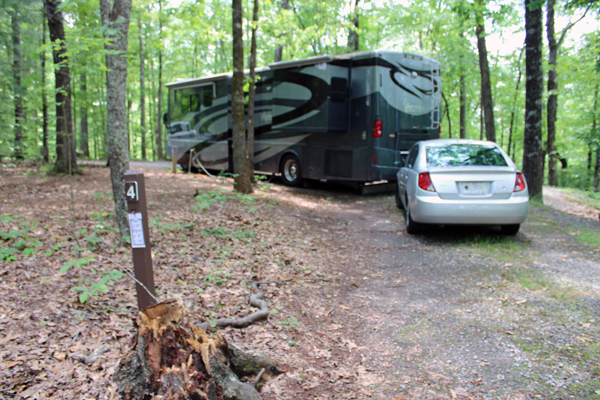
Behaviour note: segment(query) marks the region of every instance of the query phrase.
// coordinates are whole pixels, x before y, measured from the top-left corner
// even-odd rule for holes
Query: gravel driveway
[[[358,332],[371,368],[386,378],[372,391],[373,398],[389,399],[436,398],[503,398],[518,399],[541,398],[600,398],[599,337],[600,253],[598,248],[580,241],[581,236],[599,233],[599,221],[561,213],[553,209],[545,211],[532,206],[529,218],[516,238],[502,236],[497,229],[470,227],[437,227],[425,234],[413,236],[406,234],[403,213],[396,209],[390,195],[347,204],[344,213],[348,229],[342,234],[358,255],[350,276],[359,284],[340,286],[339,301],[355,304],[354,312],[365,319]]]

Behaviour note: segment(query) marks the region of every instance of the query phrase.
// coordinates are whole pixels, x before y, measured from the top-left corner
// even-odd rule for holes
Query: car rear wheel
[[[503,234],[510,235],[515,235],[519,232],[520,226],[520,224],[512,224],[510,225],[503,225],[500,227]]]
[[[410,234],[417,234],[421,232],[423,228],[423,224],[415,222],[412,217],[412,215],[408,201],[406,201],[406,223],[407,233]]]
[[[300,171],[300,163],[297,157],[293,154],[289,154],[284,156],[281,164],[281,168],[282,178],[285,184],[289,186],[300,186],[302,183],[302,179]]]
[[[397,185],[395,198],[397,207],[400,209],[404,209],[404,206],[403,206],[399,191],[399,186]]]

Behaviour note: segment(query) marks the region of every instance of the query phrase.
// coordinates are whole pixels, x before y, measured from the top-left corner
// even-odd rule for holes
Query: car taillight
[[[521,172],[517,172],[516,177],[515,184],[513,192],[519,192],[525,190],[526,187],[526,183],[524,175]]]
[[[373,137],[376,138],[381,138],[382,136],[382,124],[383,126],[382,120],[376,120],[374,124],[373,133]]]
[[[438,138],[442,139],[441,138],[442,132],[441,124],[439,125],[438,134]]]
[[[432,181],[428,172],[424,172],[419,174],[418,179],[418,186],[422,189],[428,191],[434,192],[436,191],[433,185]]]

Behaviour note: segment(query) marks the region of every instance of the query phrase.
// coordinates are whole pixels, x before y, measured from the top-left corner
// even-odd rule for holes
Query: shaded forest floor
[[[229,180],[144,168],[156,286],[159,299],[182,298],[190,322],[242,317],[256,310],[247,305],[253,281],[280,282],[260,286],[271,311],[269,319],[240,330],[224,328],[224,336],[242,348],[263,350],[278,362],[285,372],[262,383],[261,394],[264,399],[337,399],[484,398],[586,397],[595,393],[599,372],[585,372],[598,363],[599,322],[589,316],[597,314],[600,289],[597,244],[578,240],[582,235],[593,239],[599,230],[594,207],[580,204],[581,217],[533,207],[528,223],[516,238],[502,238],[493,230],[439,229],[427,235],[407,236],[391,195],[363,197],[344,187],[289,188],[278,184],[261,184],[253,195],[236,195]],[[129,350],[137,315],[134,283],[127,276],[118,277],[121,267],[131,269],[131,249],[118,246],[108,168],[92,167],[76,178],[46,176],[31,166],[0,168],[0,286],[0,398],[112,399],[114,391],[110,378],[118,361]],[[87,366],[76,359],[104,345],[112,346],[98,361]],[[541,354],[554,348],[563,352],[549,361]],[[90,297],[82,304],[78,296],[87,293]],[[530,323],[538,327],[530,334],[526,328]],[[547,340],[539,346],[537,332]],[[103,277],[108,291],[100,292]],[[568,384],[551,384],[564,379]]]

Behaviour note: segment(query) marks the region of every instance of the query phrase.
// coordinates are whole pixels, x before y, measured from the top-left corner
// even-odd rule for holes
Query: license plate
[[[468,195],[484,195],[488,193],[489,182],[461,182],[459,185],[461,190],[461,194]]]

